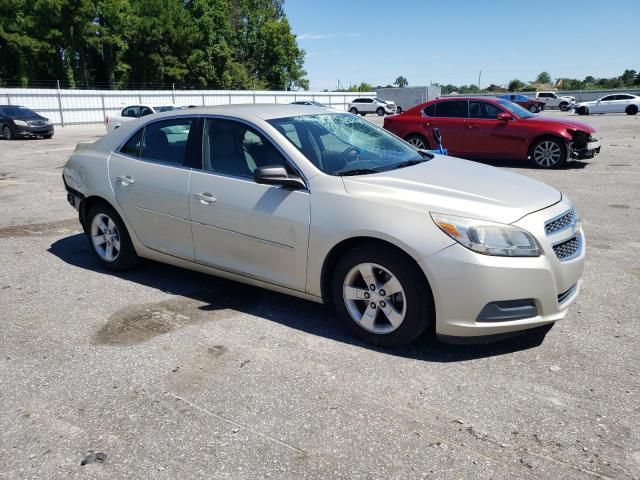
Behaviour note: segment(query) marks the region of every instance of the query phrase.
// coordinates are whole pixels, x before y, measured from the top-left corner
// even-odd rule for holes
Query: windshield
[[[37,117],[38,114],[31,110],[25,107],[15,106],[9,106],[5,107],[1,107],[4,114],[10,117]]]
[[[275,119],[268,121],[318,168],[329,175],[354,175],[380,172],[412,165],[433,157],[422,154],[408,144],[369,122],[351,114],[337,113],[309,115]]]
[[[536,116],[530,112],[526,109],[516,104],[506,100],[500,99],[496,101],[505,109],[521,118],[530,118]]]
[[[157,113],[170,111],[177,110],[178,108],[174,106],[161,106],[157,107],[154,107],[154,108]]]

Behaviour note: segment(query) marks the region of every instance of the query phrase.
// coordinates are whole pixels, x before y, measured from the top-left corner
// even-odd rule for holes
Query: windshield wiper
[[[430,159],[431,158],[425,158],[421,159],[414,159],[401,162],[395,165],[394,165],[392,169],[397,169],[411,166],[419,164],[424,162]]]
[[[342,171],[336,172],[336,175],[341,176],[346,176],[361,175],[368,174],[379,173],[379,171],[374,169],[365,168],[361,168],[359,169],[346,170]]]

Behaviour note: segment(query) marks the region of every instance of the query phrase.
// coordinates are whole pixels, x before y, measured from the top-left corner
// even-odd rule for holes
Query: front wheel
[[[537,141],[531,146],[530,153],[530,159],[536,167],[546,169],[559,168],[566,162],[567,154],[566,146],[560,140],[550,137],[546,137]]]
[[[433,304],[430,289],[418,268],[408,257],[382,244],[371,243],[359,246],[347,252],[337,264],[332,282],[332,301],[337,314],[356,336],[372,344],[384,346],[401,346],[412,342],[434,324]]]
[[[589,111],[587,107],[582,106],[577,109],[577,113],[580,115],[588,115],[589,113]]]
[[[403,111],[403,109],[399,106],[397,106],[396,110],[396,114],[401,114]]]
[[[567,111],[569,108],[569,104],[567,102],[563,102],[559,104],[559,109],[562,111]]]
[[[351,108],[350,108],[349,112],[355,115],[359,114],[358,113],[358,112],[357,108],[353,107]]]
[[[4,125],[2,130],[3,136],[6,140],[12,140],[14,137],[14,135],[11,129],[8,125]]]
[[[628,115],[636,115],[638,112],[638,107],[635,105],[630,105],[625,109],[625,113]]]
[[[91,208],[87,216],[89,224],[89,239],[93,250],[104,268],[114,271],[124,271],[130,269],[138,262],[138,258],[126,228],[116,211],[111,207],[105,204],[100,204]]]
[[[529,107],[529,111],[532,113],[538,113],[539,110],[537,105],[534,104]]]
[[[47,134],[42,136],[44,137],[42,138],[47,139],[51,139],[53,136],[53,134]]]
[[[377,115],[380,116],[384,116],[385,112],[385,111],[382,107],[378,107],[376,111]]]

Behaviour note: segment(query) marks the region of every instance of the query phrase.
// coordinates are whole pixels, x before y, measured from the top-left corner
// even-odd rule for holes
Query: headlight
[[[13,120],[13,123],[17,126],[27,127],[28,126],[27,122],[20,120]]]
[[[46,124],[50,126],[51,125],[53,125],[53,122],[49,119],[47,119],[46,122]]]
[[[536,257],[541,255],[541,250],[535,238],[528,232],[521,228],[509,225],[455,216],[444,215],[432,213],[431,217],[436,224],[443,232],[456,241],[467,248],[478,253],[496,256],[523,257]]]

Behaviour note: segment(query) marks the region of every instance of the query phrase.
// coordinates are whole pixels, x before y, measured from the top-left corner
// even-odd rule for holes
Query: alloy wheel
[[[13,134],[10,128],[6,125],[5,125],[2,130],[4,138],[8,140],[10,140],[13,138]]]
[[[426,146],[424,142],[421,138],[415,136],[408,139],[408,143],[419,149],[426,149]]]
[[[536,164],[542,167],[549,168],[559,163],[562,157],[562,151],[558,143],[550,140],[546,140],[539,143],[535,148],[533,152],[533,159]]]
[[[399,328],[405,318],[407,308],[405,291],[397,278],[389,269],[377,264],[368,262],[356,265],[347,274],[343,283],[343,297],[346,308],[352,320],[363,329],[376,334],[387,334]]]
[[[120,236],[115,222],[107,215],[102,212],[94,216],[91,225],[91,237],[94,248],[99,257],[106,262],[113,262],[117,260],[121,250]]]

